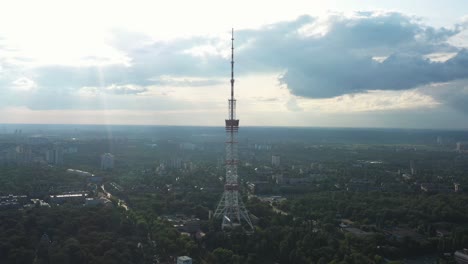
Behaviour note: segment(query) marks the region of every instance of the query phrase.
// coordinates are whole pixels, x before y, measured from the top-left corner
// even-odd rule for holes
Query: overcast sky
[[[0,123],[142,124],[222,126],[227,113],[230,71],[230,29],[235,27],[236,67],[236,96],[241,125],[259,126],[382,127],[468,129],[468,15],[468,2],[464,0],[430,1],[426,0],[390,1],[351,0],[319,1],[207,1],[63,1],[1,1],[0,6]]]

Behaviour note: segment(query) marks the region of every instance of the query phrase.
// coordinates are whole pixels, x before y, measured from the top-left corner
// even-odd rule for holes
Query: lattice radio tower
[[[236,119],[236,100],[234,96],[234,32],[232,29],[231,48],[231,96],[228,102],[229,109],[228,114],[228,119],[225,120],[225,128],[227,138],[225,147],[226,153],[226,158],[225,162],[226,172],[224,191],[220,201],[214,214],[215,219],[222,217],[222,224],[221,226],[223,231],[237,227],[241,227],[248,231],[254,231],[248,212],[243,203],[239,191],[237,168],[238,162],[238,144],[237,137],[239,126],[239,119]]]

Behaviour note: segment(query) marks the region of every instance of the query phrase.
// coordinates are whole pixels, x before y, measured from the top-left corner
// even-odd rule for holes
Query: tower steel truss
[[[241,227],[248,231],[253,231],[253,226],[249,216],[248,212],[243,203],[240,194],[240,190],[238,182],[237,165],[238,167],[238,143],[237,136],[239,128],[239,119],[236,119],[236,100],[234,97],[234,32],[232,29],[231,48],[231,96],[228,100],[228,117],[225,121],[226,141],[225,146],[226,156],[225,165],[226,173],[224,191],[220,201],[214,214],[215,219],[222,217],[222,230],[231,229],[235,227]]]

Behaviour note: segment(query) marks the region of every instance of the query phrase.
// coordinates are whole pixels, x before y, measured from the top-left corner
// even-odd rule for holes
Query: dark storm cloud
[[[380,63],[375,61],[370,58],[366,59],[353,58],[342,62],[338,62],[328,68],[315,64],[305,68],[291,68],[279,79],[288,86],[294,94],[306,97],[323,98],[332,97],[345,94],[363,92],[369,90],[402,90],[414,88],[423,85],[431,83],[446,82],[462,78],[468,77],[468,71],[464,70],[468,67],[468,52],[462,49],[455,57],[445,62],[433,62],[418,55],[394,54],[389,56],[384,62]]]
[[[301,18],[288,24],[274,25],[257,31],[238,32],[246,35],[251,44],[238,56],[242,60],[247,60],[243,64],[267,68],[283,69],[285,73],[279,79],[296,95],[315,98],[326,98],[376,89],[385,90],[403,90],[434,82],[444,82],[468,76],[468,72],[464,70],[468,65],[466,50],[459,51],[445,42],[448,38],[458,33],[458,29],[451,30],[443,28],[439,29],[423,26],[411,18],[398,13],[386,13],[378,15],[372,13],[365,16],[350,18],[336,16],[322,22],[311,19]],[[447,62],[432,62],[423,56],[436,52],[458,52],[457,56]],[[372,58],[382,56],[389,57],[380,64]],[[312,34],[321,27],[325,29],[324,35]],[[265,60],[268,65],[258,65]],[[311,35],[307,35],[307,30],[312,31]]]

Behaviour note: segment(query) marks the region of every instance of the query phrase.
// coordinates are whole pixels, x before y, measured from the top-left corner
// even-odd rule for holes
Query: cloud
[[[262,102],[275,102],[279,101],[279,98],[275,97],[263,97],[259,96],[261,97],[256,97],[252,98],[252,99]]]
[[[90,87],[86,86],[79,89],[77,93],[79,96],[90,97],[97,96],[101,94],[127,95],[136,95],[141,94],[149,90],[148,89],[147,87],[138,86],[134,85],[113,85],[115,84],[105,87]]]
[[[121,94],[140,94],[144,92],[148,91],[148,88],[134,85],[110,85],[104,89],[106,93]]]
[[[155,85],[165,86],[180,87],[193,87],[208,86],[217,85],[223,83],[223,80],[211,78],[189,77],[177,77],[167,76],[165,75],[160,77],[149,79],[154,82]]]
[[[198,45],[204,41],[211,41],[208,39],[204,40],[197,38],[169,41],[142,42],[139,46],[129,44],[123,39],[129,35],[116,36],[115,42],[129,58],[129,64],[118,64],[99,66],[82,66],[76,67],[59,65],[53,65],[41,67],[36,70],[38,74],[38,82],[44,87],[51,89],[70,87],[80,88],[86,86],[96,86],[125,85],[129,84],[141,86],[156,85],[193,86],[193,87],[218,84],[219,80],[210,77],[228,76],[229,72],[229,64],[226,59],[217,55],[211,55],[205,58],[201,58],[196,55],[186,53],[185,50],[193,46]]]
[[[323,19],[307,16],[302,16],[292,21],[283,21],[256,29],[248,29],[236,31],[236,61],[241,66],[235,69],[239,74],[280,71],[285,73],[279,78],[295,95],[314,98],[328,98],[345,94],[364,92],[368,90],[397,90],[408,89],[434,82],[444,82],[464,77],[468,74],[459,69],[466,66],[467,52],[447,43],[448,39],[461,31],[460,26],[452,29],[430,27],[420,23],[417,18],[394,12],[360,12],[350,16],[335,14]],[[87,86],[132,84],[136,85],[171,84],[163,76],[210,78],[228,77],[229,71],[229,40],[202,36],[165,41],[155,40],[141,34],[115,30],[111,44],[130,59],[127,65],[110,65],[99,67],[74,67],[52,66],[39,68],[40,83],[46,86],[66,86],[72,84],[79,87]],[[446,60],[431,60],[436,54],[452,54],[453,58]],[[182,85],[207,85],[197,82],[183,82]],[[128,40],[132,38],[139,40],[140,45]],[[379,61],[374,58],[387,58]],[[175,80],[174,85],[181,85]]]
[[[468,78],[468,51],[450,41],[464,33],[464,27],[456,25],[452,28],[436,28],[423,24],[420,19],[398,12],[358,12],[351,15],[334,14],[321,18],[304,15],[294,20],[278,22],[255,29],[244,29],[235,31],[235,47],[236,75],[241,77],[282,72],[278,80],[293,96],[285,101],[286,108],[292,111],[306,110],[304,99],[320,99],[347,98],[351,101],[362,96],[353,98],[346,96],[367,94],[376,95],[371,91],[409,91],[436,83],[449,83]],[[73,65],[41,65],[31,69],[36,96],[14,101],[36,109],[85,108],[126,107],[151,106],[141,101],[151,99],[155,91],[164,87],[199,89],[203,87],[219,85],[229,80],[230,66],[229,61],[230,37],[199,36],[164,40],[158,40],[144,34],[114,29],[108,44],[125,60],[121,63],[110,63],[108,57],[89,55],[81,60],[100,63],[92,63]],[[431,96],[438,102],[446,104],[462,104],[456,102],[456,94],[464,91],[459,89],[445,90],[443,86],[439,92],[425,90],[421,105],[436,105],[426,97]],[[397,109],[398,102],[408,107],[407,101],[394,101],[387,98],[374,101],[375,105],[366,105],[361,109]],[[15,68],[8,80],[2,78],[2,73],[14,68],[0,57],[0,82],[12,83],[22,78],[21,71]],[[160,102],[161,106],[173,109],[190,106],[186,102],[172,101],[173,106]],[[3,98],[15,96],[1,91]],[[23,78],[21,82],[24,88],[29,84]],[[97,99],[105,96],[106,104]],[[264,101],[272,101],[267,94]],[[411,98],[410,94],[404,93],[405,98]],[[449,99],[451,93],[455,94],[453,99]],[[134,104],[136,96],[140,103]],[[10,55],[8,62],[13,60]]]
[[[90,87],[84,87],[73,92],[68,90],[63,92],[62,94],[41,92],[29,97],[11,97],[11,100],[14,100],[15,105],[23,105],[32,110],[101,110],[105,111],[112,110],[153,111],[168,111],[191,110],[199,108],[196,102],[161,95],[141,96],[137,94],[119,94],[119,92],[106,90],[106,88]],[[209,102],[204,104],[206,108],[217,109],[218,105]]]
[[[303,111],[303,110],[298,104],[297,100],[293,97],[291,97],[286,103],[286,108],[290,111],[296,112]]]
[[[433,62],[420,56],[416,56],[403,54],[393,54],[380,63],[375,61],[371,58],[358,61],[353,58],[344,58],[341,63],[337,62],[336,66],[328,65],[311,65],[310,68],[291,68],[280,78],[281,82],[287,85],[294,94],[305,97],[318,98],[328,98],[346,94],[365,92],[369,90],[405,90],[432,83],[447,82],[468,77],[468,72],[462,69],[468,67],[468,51],[462,50],[454,57],[444,62]]]
[[[341,95],[365,92],[369,90],[405,90],[435,82],[445,82],[467,77],[468,73],[462,69],[468,66],[467,52],[447,43],[447,39],[461,32],[459,28],[450,29],[442,28],[438,29],[421,24],[415,18],[392,12],[367,12],[348,17],[339,15],[330,16],[326,21],[304,16],[288,23],[274,24],[258,30],[242,31],[238,34],[249,40],[250,45],[240,53],[240,60],[248,60],[242,64],[253,65],[260,68],[279,68],[286,71],[279,79],[295,95],[312,98],[330,98]],[[451,59],[434,61],[424,57],[436,53],[456,53]],[[258,62],[265,64],[260,66]]]
[[[391,91],[373,90],[366,93],[354,94],[350,94],[339,96],[333,98],[308,100],[302,99],[302,104],[306,111],[312,111],[324,113],[340,113],[344,114],[349,113],[365,113],[402,110],[434,109],[440,106],[440,102],[420,89],[410,89],[412,90],[398,91]]]
[[[465,114],[468,114],[468,79],[464,79],[451,82],[434,84],[422,87],[419,89],[421,93],[423,93],[433,98],[441,103]]]
[[[30,92],[36,89],[37,87],[36,83],[32,80],[26,77],[21,77],[12,82],[13,87],[11,87],[15,90],[25,92]]]

